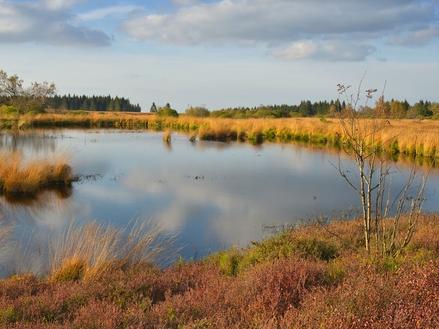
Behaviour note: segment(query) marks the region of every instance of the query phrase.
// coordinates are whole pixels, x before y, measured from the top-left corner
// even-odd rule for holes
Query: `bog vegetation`
[[[0,153],[0,193],[9,197],[33,197],[39,192],[44,189],[61,188],[69,187],[74,179],[71,168],[62,156],[53,159],[25,161],[20,153]]]
[[[175,117],[141,114],[90,112],[69,112],[67,113],[51,113],[35,115],[22,115],[18,117],[4,115],[0,117],[0,128],[19,129],[60,127],[69,128],[106,128],[147,129],[160,131],[169,129],[186,133],[192,137],[196,136],[199,140],[232,141],[248,142],[255,144],[266,142],[281,142],[285,143],[296,142],[336,148],[340,148],[347,137],[344,133],[337,118],[320,119],[316,118],[260,119],[241,119],[203,118],[183,116]],[[431,120],[390,120],[388,125],[382,130],[377,135],[374,141],[375,145],[381,152],[396,159],[401,156],[411,158],[416,158],[432,161],[439,157],[439,121]],[[363,119],[366,126],[368,121],[374,119]]]
[[[439,324],[439,228],[437,215],[422,215],[418,223],[418,232],[407,248],[397,258],[365,253],[364,247],[362,223],[358,221],[334,222],[328,225],[317,223],[286,231],[268,240],[256,243],[245,249],[233,249],[212,255],[205,260],[193,262],[178,262],[165,270],[136,260],[117,266],[90,266],[88,259],[97,259],[88,252],[88,247],[103,255],[107,249],[114,253],[112,236],[120,236],[109,229],[90,226],[81,230],[75,229],[70,233],[48,277],[40,277],[30,274],[17,275],[0,281],[0,324],[4,327],[31,328],[277,328],[437,328]],[[136,255],[145,248],[129,247],[125,255]],[[114,257],[104,258],[109,261],[115,261]],[[109,249],[99,247],[107,244]],[[93,234],[94,239],[86,239]],[[401,225],[409,224],[404,220]]]
[[[0,129],[16,129],[58,127],[153,129],[163,132],[163,141],[170,148],[173,130],[187,132],[192,143],[198,140],[239,141],[257,144],[265,142],[299,142],[335,147],[353,157],[357,169],[353,172],[345,170],[341,161],[333,166],[358,195],[362,213],[359,221],[318,223],[292,229],[243,249],[234,248],[212,255],[201,261],[179,261],[164,270],[153,264],[169,240],[159,238],[160,232],[136,225],[124,230],[92,223],[71,226],[57,239],[52,239],[46,248],[49,264],[46,273],[20,273],[0,281],[0,326],[21,328],[324,328],[439,328],[439,236],[438,215],[421,213],[427,177],[418,178],[415,168],[393,203],[389,197],[390,171],[383,153],[395,159],[401,155],[435,162],[439,157],[439,122],[432,120],[410,120],[406,118],[438,118],[438,104],[422,101],[412,105],[394,100],[387,102],[381,96],[374,106],[357,106],[357,100],[312,103],[307,101],[297,106],[288,105],[211,111],[202,107],[191,107],[182,116],[168,103],[163,107],[151,106],[151,114],[120,113],[123,109],[119,99],[70,97],[56,98],[54,84],[36,83],[26,88],[20,79],[0,71]],[[70,185],[73,180],[71,169],[63,159],[26,162],[18,153],[0,155],[0,193],[8,195],[32,195],[45,188]],[[0,226],[0,249],[8,243],[11,227]],[[85,109],[98,109],[102,112],[70,111],[82,107],[78,102],[85,102]],[[338,85],[341,96],[346,96],[348,87]],[[367,90],[367,100],[376,91]],[[55,106],[60,101],[75,104]],[[53,111],[53,107],[62,108],[67,111]]]

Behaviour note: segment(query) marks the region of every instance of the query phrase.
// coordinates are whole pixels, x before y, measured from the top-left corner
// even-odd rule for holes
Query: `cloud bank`
[[[208,3],[197,2],[178,7],[174,13],[166,14],[146,14],[126,21],[123,28],[132,38],[142,41],[154,41],[177,45],[247,45],[262,44],[272,50],[275,57],[288,60],[305,59],[319,59],[355,61],[364,59],[375,51],[374,43],[389,40],[396,35],[400,35],[399,44],[426,44],[429,35],[433,34],[430,40],[438,35],[427,31],[436,31],[438,19],[437,1],[401,0],[341,0],[337,1],[317,0],[222,0]]]
[[[69,7],[80,1],[68,0],[51,0],[15,3],[11,1],[0,1],[0,43],[15,43],[30,42],[44,44],[67,46],[107,46],[111,44],[111,38],[105,32],[74,24],[74,16],[70,13]]]

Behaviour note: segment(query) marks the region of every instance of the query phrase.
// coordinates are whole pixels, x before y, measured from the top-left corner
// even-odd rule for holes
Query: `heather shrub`
[[[214,328],[248,328],[261,327],[267,320],[276,322],[279,317],[290,308],[299,306],[304,296],[311,291],[314,286],[325,285],[323,264],[297,259],[283,259],[256,266],[248,271],[243,275],[233,278],[213,273],[209,281],[201,282],[199,286],[189,290],[182,294],[170,296],[161,304],[154,308],[158,323],[158,327],[179,328],[186,326],[193,327],[200,323],[206,326]]]
[[[254,242],[252,246],[245,250],[239,250],[235,248],[210,256],[209,260],[218,266],[221,270],[223,274],[234,276],[243,271],[257,264],[276,259],[280,259],[287,258],[293,255],[297,255],[306,258],[328,261],[337,257],[339,253],[337,246],[331,242],[315,238],[301,237],[297,237],[287,232],[259,243]]]
[[[374,328],[378,329],[391,328],[439,328],[439,260],[434,250],[437,239],[429,232],[435,230],[435,221],[420,220],[419,234],[399,258],[384,258],[366,254],[362,249],[345,245],[347,240],[357,241],[356,223],[335,223],[323,228],[317,225],[302,227],[253,245],[245,250],[234,249],[210,256],[206,261],[177,263],[165,269],[160,269],[146,262],[136,262],[126,266],[112,266],[98,275],[86,280],[77,279],[81,274],[81,264],[73,261],[50,280],[29,275],[0,280],[0,327],[11,328],[191,328],[239,329],[254,328],[278,329],[289,328]]]
[[[108,329],[121,328],[125,327],[124,322],[125,315],[122,309],[111,303],[97,300],[94,300],[85,306],[81,307],[78,311],[72,324],[72,328],[91,328]]]
[[[346,268],[344,264],[340,261],[336,260],[329,262],[325,272],[325,281],[329,284],[340,284],[346,275]]]
[[[47,286],[47,283],[40,282],[35,276],[31,275],[24,275],[20,276],[13,276],[5,280],[0,280],[0,298],[5,299],[14,299],[24,295],[37,294]]]
[[[300,253],[306,257],[310,257],[323,260],[328,261],[337,257],[338,253],[336,246],[326,241],[314,238],[312,239],[301,239],[296,242],[295,246]]]

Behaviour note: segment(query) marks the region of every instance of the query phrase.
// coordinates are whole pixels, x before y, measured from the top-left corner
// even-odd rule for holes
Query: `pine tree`
[[[150,110],[151,113],[156,113],[157,111],[157,107],[155,103],[156,102],[153,102],[151,107]]]

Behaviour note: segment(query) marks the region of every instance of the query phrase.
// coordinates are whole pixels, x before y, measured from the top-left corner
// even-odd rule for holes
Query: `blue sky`
[[[439,0],[429,0],[210,0],[119,1],[115,0],[0,0],[0,67],[10,73],[17,73],[27,81],[52,80],[57,84],[59,93],[106,94],[125,96],[147,108],[153,101],[159,104],[169,102],[180,111],[190,105],[203,105],[213,109],[222,107],[282,103],[296,103],[303,99],[319,100],[336,98],[336,83],[357,84],[365,70],[367,87],[381,88],[387,80],[385,95],[389,98],[405,98],[412,102],[422,98],[438,101],[439,71]]]

